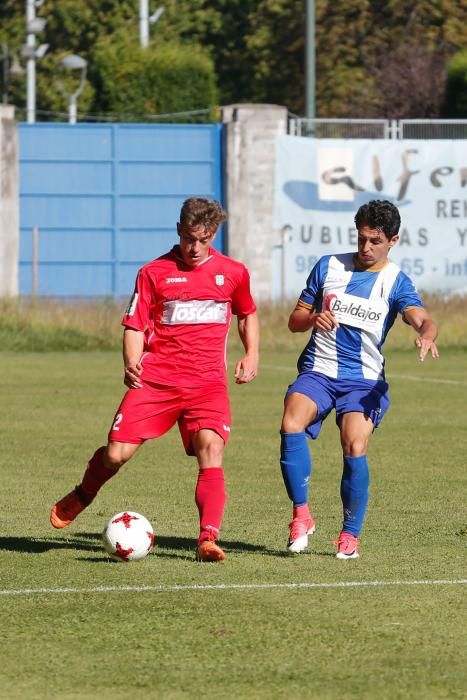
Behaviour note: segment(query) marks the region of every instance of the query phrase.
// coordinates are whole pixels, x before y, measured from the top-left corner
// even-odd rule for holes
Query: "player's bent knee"
[[[223,438],[217,433],[214,431],[204,429],[195,434],[192,441],[195,453],[198,459],[200,465],[218,466],[222,464],[225,445]]]
[[[138,445],[123,443],[111,443],[108,444],[105,454],[104,459],[106,467],[117,470],[127,462],[132,456],[138,447]]]
[[[281,433],[300,433],[305,430],[306,426],[302,420],[297,420],[297,417],[284,415],[281,426]]]
[[[205,462],[206,461],[211,464],[221,464],[223,460],[224,448],[224,444],[219,444],[218,442],[214,442],[203,446],[199,451],[199,455],[203,457]]]
[[[351,457],[359,457],[364,455],[367,453],[368,445],[368,441],[360,439],[355,439],[353,440],[342,440],[342,446],[344,455]]]

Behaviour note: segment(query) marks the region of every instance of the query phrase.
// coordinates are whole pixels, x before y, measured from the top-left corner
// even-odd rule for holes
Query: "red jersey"
[[[256,307],[250,292],[250,282],[248,270],[243,264],[219,253],[210,247],[208,258],[194,268],[185,264],[176,245],[170,252],[147,264],[139,270],[132,299],[121,323],[127,328],[145,332],[144,352],[141,361],[143,368],[142,379],[163,385],[193,387],[211,383],[226,383],[226,342],[232,314],[243,316],[255,313]]]

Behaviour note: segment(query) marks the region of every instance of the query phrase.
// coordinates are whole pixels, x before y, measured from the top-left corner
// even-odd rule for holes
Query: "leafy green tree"
[[[226,104],[242,101],[259,101],[254,88],[254,69],[252,55],[248,45],[248,41],[251,25],[251,17],[257,4],[256,0],[190,0],[184,4],[184,11],[182,11],[180,0],[165,0],[166,11],[160,21],[164,21],[164,36],[170,39],[174,39],[191,44],[197,43],[208,51],[215,65],[220,102]],[[154,31],[155,40],[159,35],[158,24]]]
[[[108,72],[118,45],[129,65],[127,80],[148,91],[144,76],[137,77],[139,64],[144,71],[156,59],[169,70],[177,64],[177,83],[180,95],[186,95],[185,109],[200,103],[182,80],[191,73],[182,69],[175,57],[176,47],[185,48],[207,69],[207,55],[214,66],[220,104],[246,101],[284,104],[293,112],[303,115],[305,86],[305,0],[152,0],[152,10],[162,3],[166,8],[158,22],[150,28],[150,46],[146,57],[138,51],[138,0],[47,0],[37,13],[47,17],[48,23],[41,40],[50,44],[49,54],[38,62],[38,108],[51,111],[64,109],[65,101],[57,89],[57,66],[64,53],[78,53],[89,61],[88,84],[80,100],[80,110],[91,108],[99,112],[105,108],[99,92],[110,83]],[[439,92],[449,58],[467,45],[467,0],[316,0],[316,91],[317,115],[321,117],[394,117],[403,113],[402,107],[394,103],[394,90],[398,98],[405,94],[406,116],[436,116],[440,109]],[[3,0],[0,4],[0,40],[8,41],[11,53],[17,52],[25,39],[24,0]],[[164,102],[161,91],[169,88],[170,80],[158,82],[158,96],[133,96],[134,103],[151,110],[174,102],[172,97]],[[22,107],[25,101],[24,77],[22,82],[11,82],[10,92],[15,103]],[[436,95],[430,94],[428,87],[431,77],[435,77]],[[208,103],[215,95],[209,78]],[[112,107],[110,85],[106,110]],[[101,54],[108,49],[110,55],[106,62]],[[393,92],[387,90],[388,80],[395,86]],[[193,52],[193,46],[198,46],[200,53]]]
[[[156,44],[146,48],[140,47],[133,39],[129,40],[119,36],[118,40],[114,37],[105,37],[98,42],[93,52],[93,69],[96,88],[93,112],[98,114],[109,113],[127,120],[141,119],[143,115],[167,114],[185,111],[202,110],[217,105],[217,93],[214,69],[211,59],[200,47],[173,43]]]
[[[251,63],[250,74],[250,82],[252,90],[251,99],[266,103],[286,104],[292,112],[303,113],[304,107],[305,11],[303,2],[289,2],[285,0],[260,0],[251,16],[249,32],[246,40]]]
[[[448,74],[446,96],[444,111],[444,116],[451,118],[467,118],[467,49],[464,49],[453,56],[448,66]]]
[[[335,118],[340,117],[364,117],[370,105],[374,104],[377,99],[372,77],[365,68],[365,57],[372,34],[371,30],[372,22],[371,3],[367,0],[355,0],[351,4],[346,0],[322,0],[317,2],[316,19],[316,37],[317,113],[319,117]]]
[[[146,50],[139,47],[139,29],[138,2],[134,0],[87,0],[78,3],[74,0],[46,0],[46,6],[37,13],[47,17],[47,25],[40,39],[50,45],[49,51],[44,58],[37,61],[37,113],[66,112],[67,99],[59,90],[59,80],[68,81],[67,90],[73,91],[73,76],[60,75],[59,62],[67,52],[79,54],[88,61],[88,79],[84,90],[79,99],[79,111],[96,113],[111,112],[116,116],[124,114],[142,118],[147,114],[208,108],[217,105],[216,81],[212,61],[205,50],[181,36],[184,30],[188,33],[199,14],[181,13],[173,1],[156,26],[151,28],[151,44]],[[11,53],[18,53],[25,40],[24,4],[13,0],[4,0],[0,8],[0,38],[8,40]],[[25,105],[26,80],[25,76],[10,85],[10,96],[20,109]],[[189,18],[180,27],[178,18],[180,14]],[[201,26],[206,26],[210,23],[205,21]]]

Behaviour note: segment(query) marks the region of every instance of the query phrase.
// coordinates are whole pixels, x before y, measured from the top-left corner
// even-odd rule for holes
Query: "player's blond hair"
[[[227,216],[225,211],[218,201],[203,198],[193,197],[186,200],[183,204],[180,214],[180,224],[182,227],[195,228],[203,227],[210,231],[214,231],[226,220]]]

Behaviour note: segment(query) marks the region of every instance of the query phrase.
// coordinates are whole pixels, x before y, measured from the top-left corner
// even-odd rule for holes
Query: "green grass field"
[[[415,352],[390,352],[387,363],[393,406],[370,444],[371,498],[359,561],[336,561],[331,541],[338,533],[341,519],[339,493],[341,462],[337,429],[331,416],[312,450],[314,465],[311,492],[317,528],[307,553],[292,558],[284,553],[290,509],[278,468],[278,434],[284,389],[294,376],[296,351],[263,352],[261,374],[253,385],[231,387],[234,428],[225,463],[229,494],[222,538],[228,559],[220,565],[194,563],[194,538],[197,533],[197,513],[193,499],[196,468],[194,460],[184,456],[177,431],[147,444],[68,530],[54,531],[47,520],[51,505],[79,481],[88,457],[105,439],[109,423],[122,393],[120,353],[2,353],[1,456],[0,610],[1,632],[0,698],[30,700],[224,699],[279,700],[434,700],[467,698],[466,554],[467,518],[465,507],[467,352],[441,349],[442,359],[419,364]],[[101,547],[100,533],[107,518],[124,508],[139,511],[153,522],[157,547],[144,561],[125,564],[110,561]]]

